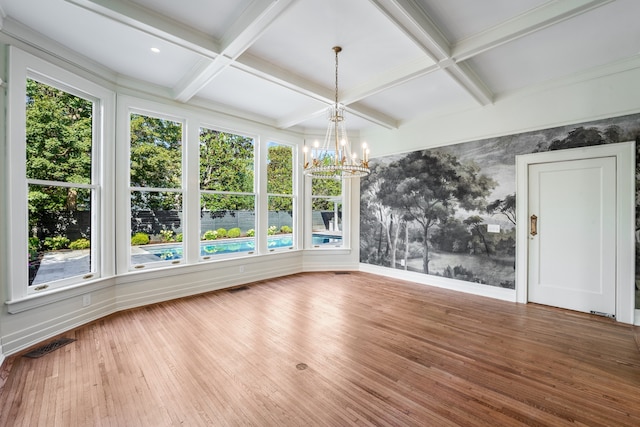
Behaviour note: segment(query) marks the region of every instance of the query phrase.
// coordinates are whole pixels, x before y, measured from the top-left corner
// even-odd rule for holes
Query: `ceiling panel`
[[[326,104],[302,95],[282,86],[273,84],[263,79],[237,69],[229,67],[203,89],[198,96],[203,98],[212,100],[219,104],[227,105],[235,109],[239,109],[268,118],[275,119],[282,117],[286,117],[297,114],[300,110],[307,111],[316,111],[325,108]]]
[[[244,10],[252,3],[252,0],[182,0],[178,1],[172,0],[131,0],[132,2],[151,10],[157,12],[199,31],[210,35],[218,40],[222,38],[225,32],[241,15]]]
[[[589,68],[628,58],[640,58],[640,28],[635,21],[640,14],[640,1],[636,0],[353,0],[59,0],[0,0],[1,31],[40,49],[50,49],[53,56],[64,57],[67,48],[113,72],[104,76],[129,85],[142,81],[163,87],[179,101],[194,99],[217,110],[284,127],[304,128],[314,133],[325,131],[326,117],[321,113],[333,96],[335,74],[333,45],[341,45],[339,75],[340,101],[348,103],[348,129],[353,132],[372,126],[395,128],[411,119],[488,106],[502,93],[585,72]],[[434,64],[428,51],[441,62]],[[154,55],[149,48],[161,49]],[[434,27],[444,33],[445,41]],[[228,49],[219,57],[220,48]],[[16,21],[33,30],[26,30]]]
[[[11,0],[3,2],[3,8],[9,16],[28,25],[68,48],[98,63],[102,64],[121,75],[170,88],[201,59],[199,55],[110,19],[101,16],[63,1],[29,0]],[[151,51],[152,46],[161,50],[156,55]]]
[[[475,34],[499,24],[504,21],[526,12],[541,5],[549,2],[549,0],[484,0],[480,1],[458,0],[416,0],[422,8],[437,24],[440,30],[450,43],[454,44],[459,41]]]
[[[640,27],[637,22],[640,11],[640,0],[617,0],[594,11],[586,13],[486,52],[470,60],[470,65],[489,86],[494,93],[498,93],[515,90],[564,76],[640,54]]]
[[[439,71],[423,76],[368,97],[362,104],[395,118],[406,121],[417,117],[436,113],[440,111],[450,112],[456,109],[465,108],[476,105],[472,97],[455,81],[444,71]]]
[[[335,55],[331,47],[340,45],[344,49],[339,55],[340,83],[347,87],[360,84],[398,65],[414,60],[423,55],[422,51],[375,8],[369,0],[322,0],[298,0],[249,48],[248,52],[291,71],[315,83],[328,87],[334,87],[334,63]]]

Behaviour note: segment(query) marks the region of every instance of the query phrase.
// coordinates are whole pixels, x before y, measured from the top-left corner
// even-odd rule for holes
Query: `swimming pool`
[[[238,239],[229,239],[214,241],[205,241],[200,243],[200,256],[205,257],[230,253],[247,252],[255,251],[255,238],[240,238]],[[144,251],[144,257],[132,255],[132,264],[154,261],[149,255],[156,257],[155,261],[170,260],[175,260],[183,258],[183,246],[180,244],[162,244],[158,245],[141,246],[138,248]],[[293,246],[293,238],[291,234],[279,236],[270,236],[268,239],[268,249],[284,248]],[[342,241],[341,236],[313,234],[312,239],[312,245],[338,244]]]

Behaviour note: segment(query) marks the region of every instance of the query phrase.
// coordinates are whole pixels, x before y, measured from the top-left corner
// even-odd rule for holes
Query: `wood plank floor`
[[[0,395],[0,425],[5,426],[387,426],[640,426],[640,353],[636,340],[637,328],[584,314],[531,304],[523,306],[361,273],[339,274],[328,272],[293,275],[254,284],[239,292],[220,291],[119,313],[62,335],[78,340],[39,359],[11,356],[4,365],[10,371]]]

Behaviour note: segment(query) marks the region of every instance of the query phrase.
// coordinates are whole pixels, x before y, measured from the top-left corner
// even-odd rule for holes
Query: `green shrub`
[[[79,238],[69,244],[69,248],[73,250],[79,250],[86,249],[90,248],[90,242],[88,239],[84,238]]]
[[[241,232],[240,228],[233,228],[227,231],[227,237],[231,238],[235,238],[240,237],[241,233]]]
[[[44,246],[51,250],[57,250],[67,248],[70,242],[68,238],[58,235],[60,236],[49,237],[45,238]]]
[[[38,254],[40,247],[40,240],[36,237],[29,237],[28,241],[28,245],[29,259],[32,260],[38,258]]]
[[[219,228],[216,230],[218,238],[223,238],[227,237],[227,230],[223,228]]]
[[[207,230],[203,235],[202,239],[205,240],[215,240],[218,236],[217,231],[213,230]]]
[[[170,242],[175,241],[174,236],[174,231],[164,229],[160,231],[160,234],[162,242]]]
[[[247,229],[246,236],[249,237],[254,237],[255,235],[255,230],[253,229],[249,229],[248,231]]]
[[[284,225],[280,228],[280,232],[286,234],[291,234],[292,232],[292,228],[286,225]]]
[[[148,234],[141,232],[139,232],[134,234],[131,238],[131,245],[134,246],[144,245],[148,244],[150,240]]]
[[[275,235],[277,230],[277,227],[275,225],[268,227],[268,235]]]
[[[182,242],[183,240],[183,233],[178,233],[175,237],[175,241],[178,242]]]

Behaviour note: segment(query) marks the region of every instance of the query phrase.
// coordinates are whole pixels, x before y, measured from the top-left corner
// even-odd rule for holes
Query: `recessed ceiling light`
[[[156,54],[160,52],[160,49],[155,47],[153,47],[149,50],[151,50],[151,52],[156,53]]]

